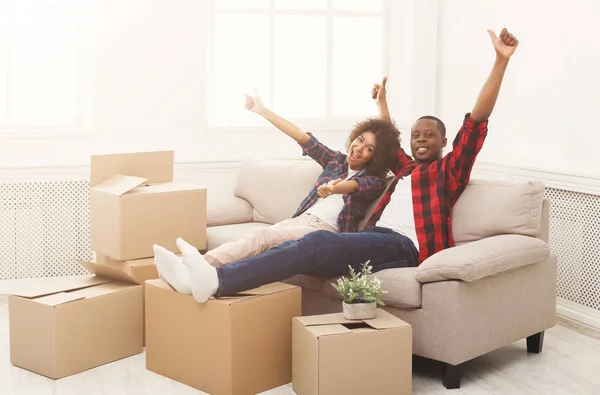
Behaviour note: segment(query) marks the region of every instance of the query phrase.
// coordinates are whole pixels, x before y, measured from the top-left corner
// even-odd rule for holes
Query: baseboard
[[[571,320],[583,323],[596,329],[600,329],[600,310],[593,309],[562,299],[558,298],[557,303],[557,315],[562,316]]]

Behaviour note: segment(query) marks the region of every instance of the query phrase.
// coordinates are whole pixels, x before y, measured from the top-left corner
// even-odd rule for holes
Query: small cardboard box
[[[300,317],[293,319],[293,390],[299,395],[360,395],[371,394],[384,395],[389,394],[402,395],[412,394],[412,326],[381,309],[377,309],[377,317],[370,320],[345,320],[342,313]]]
[[[121,271],[107,266],[84,262],[78,262],[85,268],[91,271],[96,275],[71,277],[48,281],[48,283],[13,292],[9,299],[10,355],[12,364],[53,379],[57,379],[77,373],[142,352],[142,287]]]
[[[193,184],[173,182],[173,151],[91,156],[90,197],[91,248],[99,254],[121,261],[153,257],[153,244],[158,244],[174,252],[180,252],[175,242],[177,237],[181,237],[200,250],[206,249],[206,189]]]
[[[147,330],[146,363],[147,369],[213,395],[253,395],[291,382],[292,318],[301,314],[301,288],[281,283],[275,283],[245,292],[239,296],[208,300],[204,303],[198,303],[190,296],[177,293],[160,280],[148,280],[146,284],[146,326]]]

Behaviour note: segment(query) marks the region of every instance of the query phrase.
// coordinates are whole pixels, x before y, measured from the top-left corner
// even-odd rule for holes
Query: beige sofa
[[[445,363],[443,383],[447,388],[459,388],[464,362],[527,337],[527,351],[536,353],[541,351],[544,331],[555,325],[556,309],[556,256],[551,254],[548,244],[548,201],[543,199],[544,186],[540,183],[472,180],[453,208],[453,232],[457,246],[435,254],[417,268],[389,269],[373,274],[381,279],[387,292],[384,296],[385,309],[413,325],[413,354]],[[245,162],[239,172],[233,194],[208,188],[208,249],[238,238],[255,227],[266,226],[289,217],[310,189],[321,168],[311,161],[293,163],[254,159]],[[341,311],[341,300],[330,284],[334,281],[299,275],[286,281],[303,287],[303,314],[307,315]]]

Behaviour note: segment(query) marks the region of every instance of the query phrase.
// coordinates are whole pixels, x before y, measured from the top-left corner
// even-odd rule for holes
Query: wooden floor
[[[449,391],[442,387],[440,378],[441,366],[433,361],[414,359],[413,394],[444,394],[448,395],[485,394],[519,395],[534,394],[557,395],[564,394],[591,395],[600,394],[600,333],[590,330],[585,330],[565,322],[559,322],[557,326],[546,332],[544,350],[540,355],[527,354],[524,340],[467,363],[465,376],[460,389]],[[121,395],[132,394],[181,395],[202,394],[202,392],[145,370],[145,353],[90,370],[80,374],[55,381],[12,366],[9,359],[8,312],[6,298],[0,295],[0,395]],[[270,395],[289,395],[294,394],[290,384],[263,393]]]

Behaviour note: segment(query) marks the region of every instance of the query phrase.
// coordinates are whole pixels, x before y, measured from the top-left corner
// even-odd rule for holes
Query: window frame
[[[350,126],[376,113],[375,105],[373,114],[365,114],[356,117],[332,116],[333,98],[333,18],[339,16],[372,17],[376,16],[382,18],[382,41],[381,76],[386,75],[389,66],[390,32],[390,0],[381,0],[382,4],[381,11],[361,11],[333,10],[333,0],[327,0],[327,7],[323,9],[276,9],[274,0],[268,0],[268,8],[256,8],[230,7],[218,9],[215,4],[220,0],[209,0],[208,55],[206,81],[207,90],[206,103],[206,129],[208,133],[239,133],[242,128],[245,133],[251,132],[258,133],[272,130],[260,125],[230,125],[216,124],[211,121],[211,113],[210,97],[215,93],[215,88],[212,83],[215,75],[214,52],[215,45],[214,22],[215,14],[243,14],[268,15],[270,20],[270,57],[269,61],[273,70],[274,66],[274,20],[277,15],[308,15],[325,16],[327,20],[327,61],[326,81],[327,85],[326,94],[326,117],[306,117],[300,118],[288,117],[284,114],[279,114],[299,127],[314,131],[327,132],[347,131]],[[273,97],[274,89],[274,73],[270,75],[269,97]],[[374,83],[379,80],[375,78]]]

